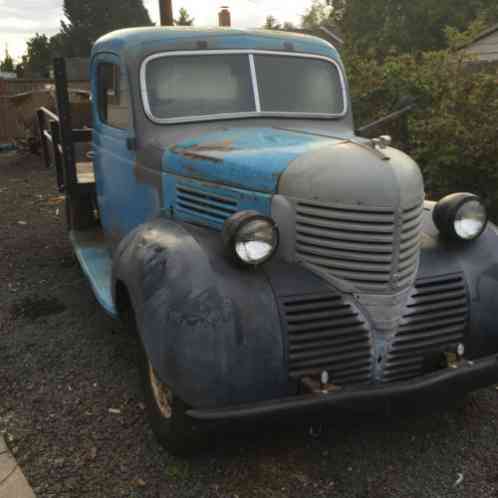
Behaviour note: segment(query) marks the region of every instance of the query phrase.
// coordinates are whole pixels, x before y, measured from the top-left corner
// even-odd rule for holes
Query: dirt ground
[[[157,444],[146,421],[136,362],[136,343],[100,310],[72,255],[64,227],[63,206],[55,187],[54,172],[45,170],[39,158],[4,153],[0,157],[0,367],[0,428],[39,497],[82,497],[103,498],[126,497],[348,497],[367,498],[396,497],[498,497],[498,393],[494,387],[477,392],[463,401],[432,412],[423,407],[394,414],[348,414],[328,417],[324,432],[318,437],[312,437],[306,421],[245,428],[244,434],[221,434],[211,450],[189,461],[172,457]]]

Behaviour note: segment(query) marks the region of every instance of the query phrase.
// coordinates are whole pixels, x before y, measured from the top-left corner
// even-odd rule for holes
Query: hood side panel
[[[338,143],[335,139],[308,134],[268,128],[241,128],[237,129],[229,129],[201,135],[169,147],[164,153],[162,160],[162,170],[180,176],[201,179],[214,183],[227,185],[260,192],[275,193],[280,176],[287,170],[289,164],[316,147],[328,143]]]

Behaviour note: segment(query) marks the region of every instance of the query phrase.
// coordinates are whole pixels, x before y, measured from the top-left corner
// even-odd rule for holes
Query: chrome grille
[[[384,381],[389,382],[412,378],[423,373],[424,356],[432,352],[445,352],[452,346],[464,342],[468,316],[468,305],[464,279],[461,274],[418,280],[409,300],[398,330],[392,342],[384,372]]]
[[[370,382],[372,369],[371,352],[371,337],[364,319],[355,308],[336,293],[329,293],[287,297],[281,299],[281,305],[286,319],[288,339],[288,354],[289,376],[296,379],[311,375],[319,374],[324,370],[328,371],[332,383],[339,385],[366,383]]]
[[[395,290],[408,285],[414,276],[417,266],[423,205],[422,201],[416,205],[399,213],[387,207],[348,206],[305,201],[296,201],[296,255],[303,261],[338,278],[352,283],[362,290],[371,291]]]

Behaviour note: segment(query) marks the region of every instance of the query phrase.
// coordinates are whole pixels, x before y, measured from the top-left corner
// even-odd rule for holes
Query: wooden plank
[[[78,184],[88,184],[95,183],[95,177],[93,165],[93,162],[89,161],[87,162],[77,162],[76,164]]]
[[[42,91],[48,88],[53,88],[55,84],[55,80],[30,80],[18,79],[16,80],[7,80],[2,84],[1,93],[3,95],[12,95],[35,91]],[[68,84],[69,88],[73,89],[90,90],[90,81],[70,81]]]

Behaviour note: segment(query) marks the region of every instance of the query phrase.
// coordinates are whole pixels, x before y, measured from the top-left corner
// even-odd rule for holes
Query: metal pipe
[[[40,111],[47,116],[51,120],[59,121],[59,117],[55,114],[49,110],[45,107],[42,107],[38,110]]]
[[[40,138],[45,165],[48,169],[50,166],[50,158],[48,153],[48,149],[46,133],[45,126],[45,116],[43,110],[39,109],[37,112],[38,122],[40,134]]]

